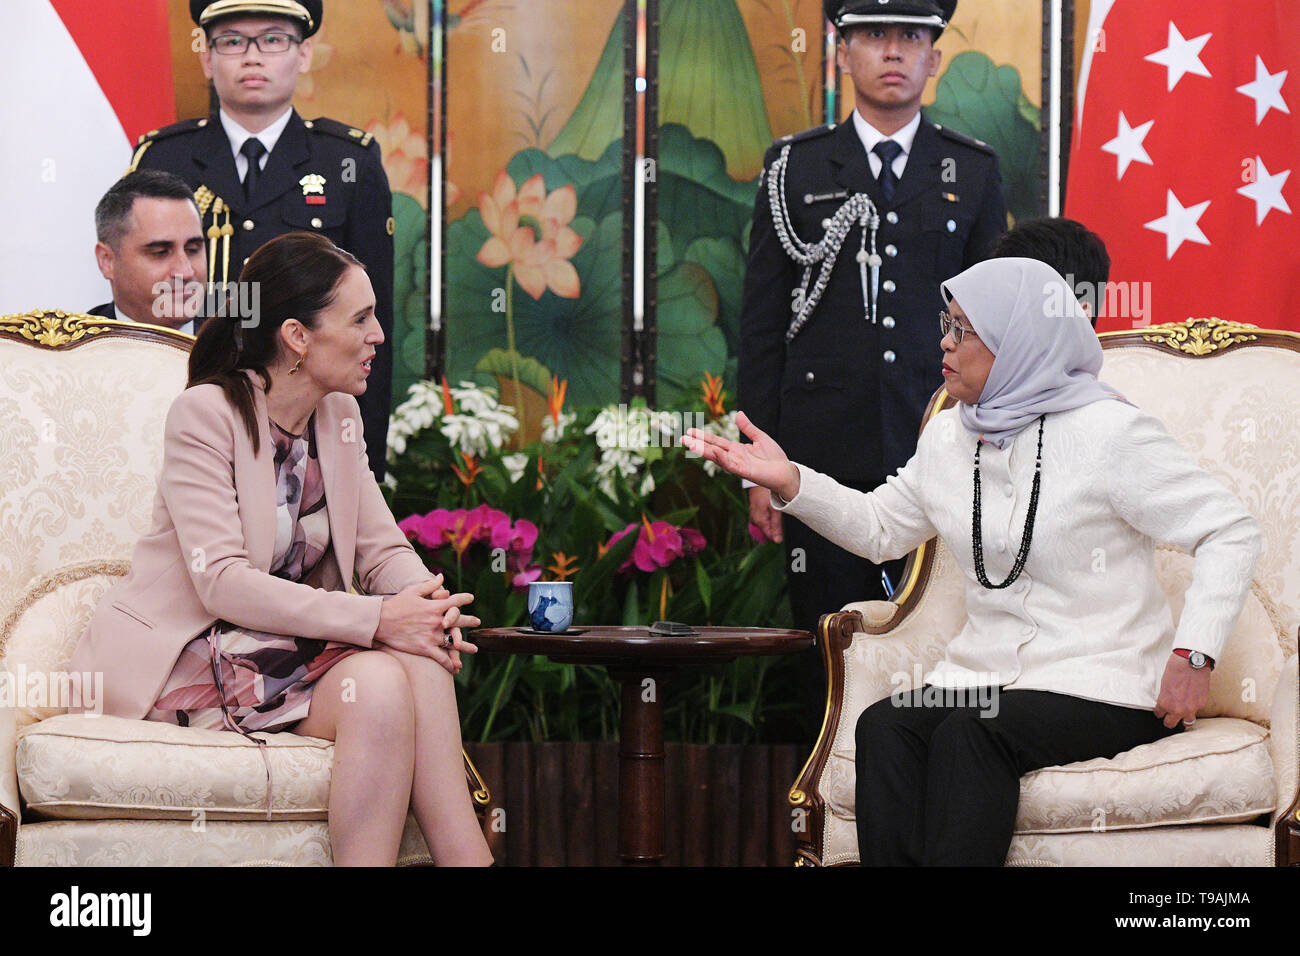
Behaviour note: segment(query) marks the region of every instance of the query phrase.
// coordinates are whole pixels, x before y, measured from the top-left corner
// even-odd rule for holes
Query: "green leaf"
[[[737,718],[751,727],[755,726],[754,718],[756,706],[754,701],[711,707],[711,712]]]
[[[724,335],[728,355],[735,355],[739,350],[740,315],[744,276],[746,264],[739,241],[729,236],[719,238],[702,237],[691,242],[684,253],[684,261],[698,265],[710,275],[716,289],[718,300],[718,324]]]
[[[429,261],[426,212],[419,202],[409,195],[398,192],[391,196],[394,222],[393,356],[394,360],[392,401],[394,407],[405,400],[409,386],[425,377],[425,362],[428,266]]]
[[[735,0],[664,0],[659,11],[659,115],[662,124],[681,124],[718,144],[730,175],[743,180],[755,178],[760,173],[763,154],[773,140],[761,83],[748,32]],[[552,154],[573,153],[594,161],[624,122],[624,22],[621,15],[615,19],[590,84],[568,122],[549,147]]]
[[[1020,75],[1013,65],[996,66],[983,52],[969,50],[956,56],[939,80],[934,103],[925,110],[929,119],[986,142],[997,152],[1008,209],[1017,221],[1038,215],[1039,137],[1041,121],[1023,95]]]
[[[703,562],[697,560],[695,563],[695,570],[696,582],[707,613],[711,613],[712,585],[707,573],[704,569]]]
[[[701,237],[739,237],[751,222],[756,192],[757,168],[753,180],[738,182],[729,176],[722,152],[713,141],[693,135],[692,129],[668,122],[660,130],[660,157],[657,173],[659,215],[671,234],[675,260],[680,261],[691,243]]]
[[[623,608],[622,622],[623,626],[635,626],[643,623],[641,616],[639,604],[639,592],[637,579],[633,578],[629,585]]]
[[[544,396],[548,394],[551,382],[551,372],[535,359],[530,357],[518,356],[518,372],[520,382]],[[475,365],[475,371],[512,378],[513,372],[510,349],[496,348],[485,353]]]
[[[672,405],[689,399],[697,393],[705,371],[717,374],[723,372],[727,356],[725,337],[716,324],[718,299],[712,280],[704,269],[692,262],[681,262],[660,279],[657,324],[657,363],[656,396],[661,405]]]
[[[636,542],[636,534],[629,533],[613,545],[608,552],[591,567],[577,576],[574,590],[575,609],[585,609],[592,600],[593,596],[608,588],[609,584],[618,570],[631,554]]]

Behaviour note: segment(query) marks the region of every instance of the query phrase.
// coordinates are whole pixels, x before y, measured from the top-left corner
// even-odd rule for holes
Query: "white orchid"
[[[422,381],[413,384],[408,391],[408,398],[394,410],[390,423],[388,441],[388,461],[392,461],[405,452],[408,440],[436,424],[455,450],[478,457],[485,455],[490,450],[500,450],[519,427],[513,408],[499,403],[495,389],[480,387],[471,382],[461,381],[458,387],[447,388],[456,412],[447,414],[442,388],[437,383]]]
[[[509,477],[512,484],[520,481],[524,474],[528,463],[528,455],[521,452],[503,456],[501,460],[503,465],[506,469]]]

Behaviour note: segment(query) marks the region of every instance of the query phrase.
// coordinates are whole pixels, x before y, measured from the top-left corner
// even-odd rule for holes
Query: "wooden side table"
[[[660,865],[665,855],[665,772],[663,704],[659,684],[677,668],[728,662],[742,656],[786,654],[807,650],[814,645],[814,637],[806,631],[757,628],[702,627],[692,636],[667,637],[651,635],[647,627],[577,626],[570,634],[536,635],[513,628],[475,629],[468,639],[489,653],[540,654],[558,662],[604,666],[621,687],[619,834],[619,853],[625,865]]]

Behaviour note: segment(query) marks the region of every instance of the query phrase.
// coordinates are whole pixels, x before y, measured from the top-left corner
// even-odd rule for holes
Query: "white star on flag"
[[[1171,190],[1167,190],[1167,206],[1165,216],[1144,224],[1144,228],[1164,234],[1166,238],[1167,253],[1166,258],[1171,259],[1183,242],[1188,241],[1210,246],[1210,242],[1198,225],[1199,220],[1210,204],[1208,200],[1191,207],[1184,207]]]
[[[1290,111],[1281,94],[1281,88],[1287,77],[1289,71],[1285,70],[1270,75],[1261,57],[1256,54],[1256,76],[1253,82],[1237,87],[1236,91],[1255,99],[1256,125],[1259,126],[1270,108],[1274,108],[1289,115]]]
[[[1122,179],[1130,164],[1136,162],[1154,165],[1143,144],[1145,138],[1153,126],[1154,121],[1149,121],[1135,128],[1131,126],[1122,110],[1119,115],[1119,124],[1117,136],[1102,146],[1101,150],[1117,155],[1117,179]]]
[[[1257,155],[1254,162],[1257,168],[1255,181],[1236,191],[1256,203],[1257,226],[1262,224],[1268,213],[1275,208],[1290,215],[1291,209],[1282,194],[1282,189],[1290,175],[1291,170],[1286,170],[1271,176],[1261,158]]]
[[[1191,39],[1184,38],[1172,21],[1169,21],[1168,45],[1163,49],[1147,56],[1143,59],[1165,66],[1168,71],[1168,91],[1172,91],[1184,75],[1188,73],[1209,78],[1211,74],[1200,60],[1200,54],[1212,35],[1210,32]]]

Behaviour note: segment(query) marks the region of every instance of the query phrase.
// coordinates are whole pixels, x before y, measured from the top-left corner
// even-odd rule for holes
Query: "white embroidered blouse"
[[[996,684],[1006,689],[1039,689],[1137,708],[1154,708],[1166,662],[1174,646],[1220,657],[1244,603],[1263,539],[1257,522],[1220,482],[1197,465],[1157,419],[1121,401],[1102,401],[1046,417],[1040,496],[1030,551],[1022,574],[1008,589],[986,590],[975,577],[972,538],[974,436],[961,425],[955,408],[942,412],[923,430],[915,456],[873,493],[860,493],[800,465],[800,491],[789,504],[773,494],[773,504],[849,551],[875,562],[901,557],[938,533],[943,538],[966,578],[967,623],[948,646],[946,657],[925,679],[938,687]],[[1036,422],[1020,431],[1003,451],[986,442],[981,453],[982,540],[987,578],[995,584],[1005,580],[1019,551],[1032,486],[1038,430]],[[1194,556],[1194,576],[1176,634],[1168,602],[1155,577],[1155,541],[1171,544]]]

